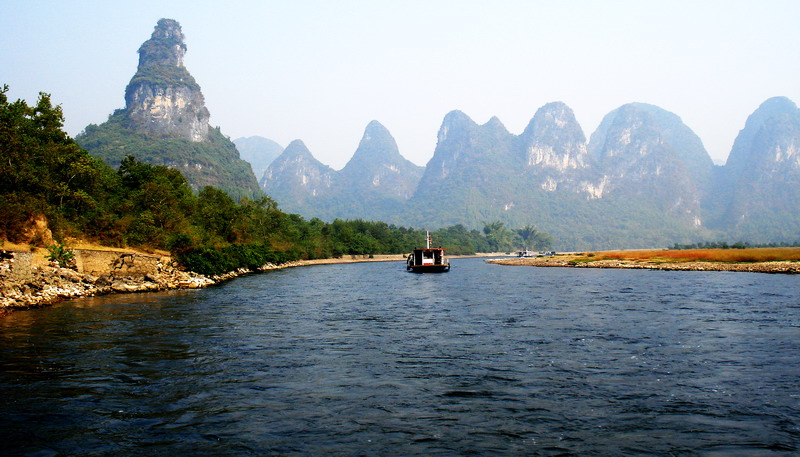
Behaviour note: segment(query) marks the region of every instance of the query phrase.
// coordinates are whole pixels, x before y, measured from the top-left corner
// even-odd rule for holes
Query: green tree
[[[496,252],[501,252],[515,250],[516,237],[514,232],[508,229],[503,222],[499,221],[484,224],[483,232],[486,236],[490,249]]]
[[[189,218],[196,205],[196,199],[186,181],[179,171],[159,165],[152,165],[137,161],[133,156],[127,156],[122,162],[118,171],[124,190],[123,201],[117,209],[130,220],[126,228],[127,237],[138,244],[143,244],[159,248],[166,248],[171,234],[188,231]]]
[[[7,96],[9,88],[5,84],[0,91],[0,149],[2,156],[0,163],[0,211],[4,215],[0,220],[0,236],[13,239],[20,234],[26,221],[36,215],[46,215],[57,237],[69,230],[81,230],[89,225],[88,214],[98,210],[101,205],[99,196],[102,185],[110,170],[79,147],[62,129],[64,118],[61,106],[53,106],[49,94],[40,93],[36,105],[30,107],[22,99],[10,103]]]
[[[234,231],[234,224],[241,212],[243,213],[230,196],[224,192],[213,187],[207,186],[200,191],[197,201],[197,208],[195,214],[195,223],[204,229],[208,234],[213,235],[227,242],[231,243],[237,241],[237,237]]]
[[[553,238],[548,233],[539,231],[535,226],[527,225],[516,231],[524,243],[524,248],[527,249],[540,250],[549,249],[553,243]]]

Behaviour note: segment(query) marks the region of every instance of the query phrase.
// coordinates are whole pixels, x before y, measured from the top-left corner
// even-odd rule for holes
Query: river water
[[[0,455],[67,455],[304,455],[635,455],[774,456],[800,454],[800,276],[721,272],[682,272],[514,267],[487,264],[479,259],[457,259],[448,274],[408,274],[402,262],[335,265],[296,268],[243,277],[209,289],[77,299],[44,309],[16,312],[0,318]]]

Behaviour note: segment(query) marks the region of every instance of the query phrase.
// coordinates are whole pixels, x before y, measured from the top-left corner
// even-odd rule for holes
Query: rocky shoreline
[[[113,267],[109,273],[96,275],[79,272],[72,268],[64,268],[57,265],[47,265],[31,266],[22,274],[13,275],[13,260],[3,259],[5,262],[0,261],[0,315],[16,310],[45,307],[66,299],[120,293],[152,292],[179,289],[197,289],[212,286],[248,274],[295,267],[317,265],[377,261],[396,261],[405,259],[400,255],[384,256],[350,256],[346,258],[305,260],[287,262],[279,265],[268,263],[254,270],[243,268],[220,275],[207,276],[179,269],[169,257],[152,257],[143,272],[141,268],[132,275],[133,269],[123,270]]]
[[[574,257],[566,256],[556,256],[554,257],[522,258],[487,259],[486,262],[503,265],[518,265],[544,267],[597,268],[615,268],[634,269],[694,271],[728,271],[791,274],[800,274],[800,263],[783,261],[775,262],[737,263],[713,262],[657,262],[622,260],[606,260],[576,261]]]
[[[111,274],[99,276],[79,273],[72,269],[55,266],[33,267],[30,275],[24,281],[16,281],[0,276],[0,315],[14,310],[44,307],[70,298],[94,296],[115,293],[127,293],[161,291],[176,289],[193,289],[204,288],[240,276],[254,272],[248,269],[241,269],[218,276],[206,276],[190,272],[182,271],[168,264],[159,264],[157,270],[141,276],[116,276]],[[267,264],[258,269],[262,271],[284,268],[291,265],[280,265]]]

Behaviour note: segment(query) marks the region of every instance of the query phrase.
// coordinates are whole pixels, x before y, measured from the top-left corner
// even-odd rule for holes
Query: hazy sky
[[[258,134],[285,145],[300,137],[319,160],[338,169],[352,156],[368,123],[375,118],[387,127],[397,141],[402,155],[422,166],[433,156],[438,128],[446,113],[457,108],[481,124],[496,114],[511,132],[519,135],[541,105],[561,100],[572,108],[588,139],[606,113],[633,101],[655,104],[678,115],[700,136],[715,163],[724,163],[735,138],[747,118],[766,98],[782,94],[800,103],[800,0],[701,1],[511,1],[412,1],[198,1],[72,1],[0,0],[0,83],[10,85],[10,98],[34,102],[39,91],[48,92],[65,111],[67,132],[74,136],[90,123],[102,123],[114,109],[124,108],[124,89],[137,68],[139,46],[149,38],[159,18],[173,18],[181,24],[188,48],[185,64],[202,88],[212,123],[233,139]]]

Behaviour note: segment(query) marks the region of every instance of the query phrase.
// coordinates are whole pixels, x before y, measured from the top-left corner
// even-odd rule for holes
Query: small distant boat
[[[554,251],[543,251],[535,252],[525,249],[517,252],[517,256],[523,258],[538,257],[542,257],[553,256],[557,253]]]
[[[440,247],[436,248],[431,247],[431,236],[426,231],[426,248],[415,248],[407,259],[407,270],[415,272],[448,272],[450,269],[450,264],[444,254],[445,249]]]

